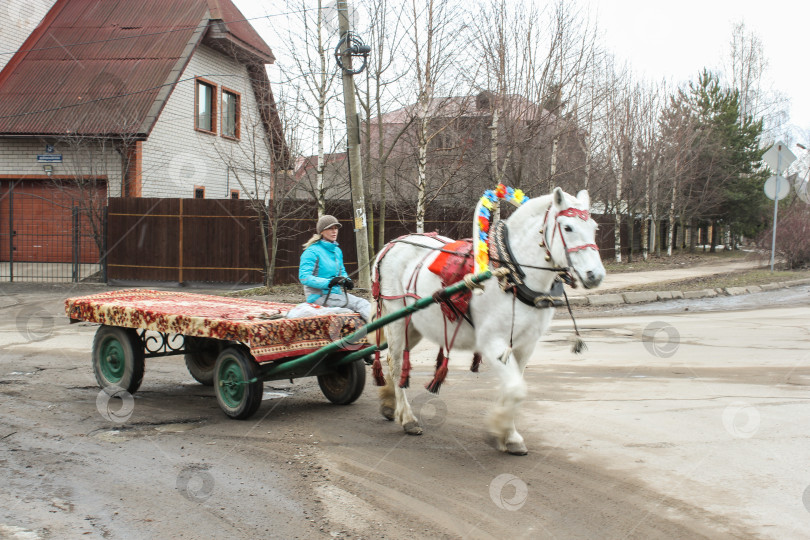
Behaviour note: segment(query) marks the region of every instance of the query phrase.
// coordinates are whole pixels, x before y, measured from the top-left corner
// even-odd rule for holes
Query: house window
[[[240,193],[239,190],[230,190],[230,198],[236,200],[237,200],[241,197],[239,197]]]
[[[216,111],[216,85],[203,79],[196,79],[195,103],[195,128],[198,130],[211,133],[216,133],[216,120],[217,116]]]
[[[222,136],[235,139],[240,139],[241,101],[241,95],[224,87],[222,90],[222,123],[221,132]]]
[[[195,186],[194,189],[194,198],[197,199],[204,199],[205,197],[205,188],[201,186]]]

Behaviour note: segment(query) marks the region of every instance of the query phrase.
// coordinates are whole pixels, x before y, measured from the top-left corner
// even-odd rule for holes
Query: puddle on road
[[[267,391],[263,392],[262,400],[281,399],[287,397],[294,395],[290,392],[275,390],[273,391]]]
[[[0,538],[8,538],[18,540],[38,540],[42,538],[37,532],[12,525],[0,524]]]
[[[120,442],[132,440],[137,438],[148,437],[155,434],[161,434],[182,433],[190,431],[202,425],[202,422],[196,421],[141,425],[131,426],[125,426],[115,429],[103,429],[92,432],[88,435],[94,438],[106,442]]]
[[[113,430],[109,431],[105,431],[97,433],[93,435],[96,439],[106,442],[118,442],[130,440],[134,438],[134,437],[124,435],[120,430]]]
[[[179,433],[189,431],[199,426],[191,423],[182,423],[180,424],[167,424],[155,426],[155,430],[162,433]]]

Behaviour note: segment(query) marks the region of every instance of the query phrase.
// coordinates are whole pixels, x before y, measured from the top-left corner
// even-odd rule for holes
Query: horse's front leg
[[[516,455],[526,455],[528,451],[523,438],[515,427],[515,419],[520,406],[527,396],[527,388],[523,375],[525,361],[518,361],[525,356],[516,351],[508,352],[505,343],[500,350],[495,349],[483,354],[500,380],[500,394],[488,422],[490,431],[495,440],[495,444],[498,450]]]

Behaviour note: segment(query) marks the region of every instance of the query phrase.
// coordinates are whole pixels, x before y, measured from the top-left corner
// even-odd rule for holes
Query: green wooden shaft
[[[348,364],[360,359],[364,358],[378,350],[385,350],[388,346],[387,342],[383,342],[380,346],[374,345],[349,354],[343,357],[333,365],[338,366]]]
[[[318,362],[328,355],[343,349],[348,345],[352,345],[353,340],[362,338],[372,331],[376,330],[394,321],[405,317],[417,311],[428,307],[437,301],[433,295],[419,299],[415,302],[396,311],[374,320],[350,335],[333,342],[311,353],[290,361],[263,366],[261,373],[263,378],[277,375],[285,371],[294,370],[310,364],[314,367]],[[440,299],[447,298],[468,288],[467,284],[462,280],[441,290],[435,295]],[[472,276],[473,283],[480,283],[490,278],[493,274],[488,270]],[[360,350],[352,354],[361,359],[365,354],[359,356]],[[370,347],[369,354],[373,352],[374,348]]]

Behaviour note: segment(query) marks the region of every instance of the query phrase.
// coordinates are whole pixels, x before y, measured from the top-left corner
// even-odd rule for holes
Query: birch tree
[[[416,101],[415,111],[417,167],[416,174],[416,229],[419,234],[425,232],[425,216],[428,200],[428,144],[447,126],[431,127],[431,119],[433,114],[442,109],[442,100],[436,100],[439,90],[461,44],[459,36],[464,26],[461,12],[447,0],[428,0],[425,4],[412,0],[409,34],[413,55],[413,68],[415,77]]]
[[[627,210],[623,194],[623,190],[626,177],[632,162],[633,154],[633,148],[632,141],[635,135],[635,108],[637,104],[634,90],[631,86],[627,69],[620,71],[612,71],[611,76],[610,88],[607,100],[608,111],[605,118],[605,136],[607,140],[607,151],[606,158],[614,179],[613,204],[615,262],[622,262],[622,256],[621,251],[622,247],[621,236],[622,212]]]
[[[369,220],[372,247],[375,234],[377,245],[381,247],[385,242],[385,223],[387,216],[388,178],[388,161],[394,149],[413,122],[413,115],[400,125],[385,124],[383,111],[395,101],[396,86],[405,76],[405,72],[398,56],[406,36],[403,20],[407,9],[407,4],[391,3],[387,0],[369,0],[365,5],[370,17],[368,30],[369,42],[372,50],[366,75],[366,87],[365,96],[360,96],[360,104],[365,113],[364,152],[364,165],[367,169],[363,179],[371,180],[374,167],[378,183],[376,194],[378,205],[378,226],[376,232],[373,228],[373,220]],[[367,193],[375,193],[370,188]]]
[[[506,181],[517,187],[549,190],[559,182],[559,176],[582,167],[582,161],[563,155],[563,151],[579,147],[574,141],[585,134],[577,123],[576,100],[583,89],[586,70],[595,57],[596,42],[594,32],[576,9],[561,1],[550,4],[542,11],[530,3],[520,3],[516,9],[513,3],[497,0],[484,6],[475,19],[478,23],[474,32],[477,57],[483,58],[483,84],[476,81],[472,84],[484,88],[488,96],[490,115],[490,146],[487,155],[490,180],[497,182]]]
[[[669,232],[667,239],[666,251],[668,256],[672,256],[677,237],[677,229],[685,230],[682,189],[684,184],[688,179],[696,156],[694,149],[700,136],[696,120],[691,114],[685,100],[680,99],[680,93],[670,97],[668,105],[661,113],[659,121],[661,132],[662,147],[661,152],[661,175],[670,179],[668,207],[668,216]],[[680,223],[676,222],[677,217],[681,218]]]
[[[331,39],[337,41],[337,36],[331,34],[326,15],[333,6],[323,6],[323,0],[318,0],[316,9],[310,9],[310,2],[289,2],[288,7],[294,14],[288,21],[286,32],[280,42],[287,51],[276,64],[284,80],[281,85],[299,90],[299,98],[287,105],[301,106],[301,110],[290,109],[291,114],[295,114],[301,122],[296,134],[307,142],[314,139],[317,157],[314,185],[309,187],[316,202],[319,217],[325,213],[328,184],[324,172],[327,165],[327,155],[335,152],[338,142],[343,139],[339,128],[332,125],[335,114],[330,107],[336,95],[335,87],[338,71],[331,60],[331,49],[328,45]]]
[[[658,125],[657,121],[660,114],[660,103],[661,95],[658,85],[651,84],[643,87],[640,96],[639,116],[638,120],[639,128],[638,144],[640,156],[640,172],[643,178],[643,188],[644,208],[642,216],[641,239],[642,259],[647,261],[650,250],[654,249],[658,201],[657,199],[660,163],[660,151]]]

